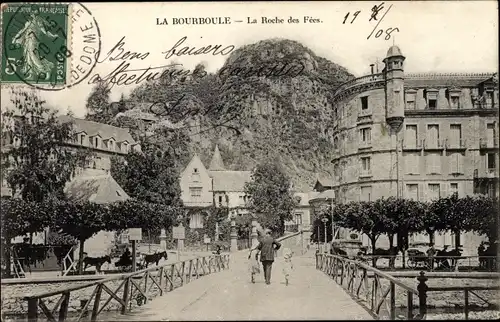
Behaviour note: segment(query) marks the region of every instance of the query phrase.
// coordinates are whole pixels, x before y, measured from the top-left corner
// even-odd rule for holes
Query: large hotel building
[[[427,201],[457,192],[460,197],[477,193],[498,196],[498,162],[498,118],[499,110],[497,73],[490,73],[404,74],[405,57],[397,46],[391,46],[384,60],[385,67],[382,73],[373,73],[342,84],[334,94],[334,111],[335,119],[331,130],[335,151],[333,162],[333,185],[336,201],[341,203],[355,200],[368,201],[383,197],[396,196]],[[436,245],[454,245],[455,238],[450,234],[436,235]],[[462,236],[462,244],[469,243],[466,236]]]

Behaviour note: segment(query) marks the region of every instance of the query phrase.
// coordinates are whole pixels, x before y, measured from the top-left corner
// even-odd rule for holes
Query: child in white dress
[[[249,260],[249,271],[251,275],[251,282],[255,284],[255,275],[260,273],[260,265],[258,259],[259,250],[257,249],[251,248],[250,251],[248,258]]]
[[[283,272],[285,279],[285,284],[288,286],[291,273],[293,269],[293,265],[292,260],[293,253],[290,249],[286,248],[283,251],[283,257],[284,261],[283,268]]]

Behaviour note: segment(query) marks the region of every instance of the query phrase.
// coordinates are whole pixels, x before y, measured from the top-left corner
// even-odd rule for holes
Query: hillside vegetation
[[[311,188],[317,173],[330,168],[333,146],[327,130],[332,121],[331,94],[340,84],[354,78],[345,68],[316,55],[298,42],[284,39],[270,39],[241,47],[229,55],[223,67],[217,73],[207,73],[201,63],[186,76],[168,77],[145,83],[134,89],[130,96],[106,109],[108,117],[100,120],[113,124],[137,129],[137,121],[126,117],[116,118],[117,114],[133,108],[148,112],[152,103],[163,106],[163,115],[156,131],[162,132],[153,139],[160,148],[175,149],[180,141],[171,139],[182,137],[184,141],[177,154],[179,167],[185,166],[194,152],[198,152],[207,166],[216,143],[218,143],[227,168],[237,170],[249,170],[267,158],[277,159],[282,163],[297,189],[306,190]],[[256,74],[260,69],[264,76]],[[141,135],[136,129],[135,136]]]

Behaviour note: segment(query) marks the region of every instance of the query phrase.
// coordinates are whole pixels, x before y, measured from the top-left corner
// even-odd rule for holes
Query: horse
[[[462,255],[462,251],[460,248],[451,250],[452,251],[447,251],[447,246],[445,246],[443,250],[441,250],[436,253],[436,257],[437,267],[439,268],[441,267],[445,269],[456,269],[458,264],[458,260],[461,255]],[[451,260],[451,264],[450,266],[449,260]]]
[[[168,259],[168,255],[166,251],[161,251],[163,252],[146,255],[145,254],[144,260],[145,264],[145,268],[147,268],[150,262],[151,263],[156,263],[157,267],[161,258],[164,258],[166,260]]]
[[[102,273],[101,268],[102,265],[107,261],[110,265],[111,263],[111,257],[108,255],[100,257],[85,257],[83,260],[84,266],[84,270],[86,270],[88,266],[93,267],[91,266],[95,266],[98,273]]]
[[[395,265],[395,261],[396,257],[400,251],[400,249],[394,246],[388,249],[376,248],[373,254],[371,254],[375,259],[374,265],[376,266],[378,260],[382,258],[383,259],[388,259],[389,261],[389,267],[393,269]]]

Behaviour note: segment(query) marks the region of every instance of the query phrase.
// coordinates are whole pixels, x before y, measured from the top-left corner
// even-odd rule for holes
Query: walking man
[[[265,280],[266,284],[269,285],[271,280],[271,273],[272,265],[274,261],[274,252],[280,248],[282,245],[271,236],[271,231],[266,228],[264,237],[262,238],[257,247],[258,250],[260,250],[260,261],[262,262]]]

